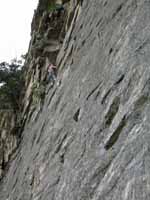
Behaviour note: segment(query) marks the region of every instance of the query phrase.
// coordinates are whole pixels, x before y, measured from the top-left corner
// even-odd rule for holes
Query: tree
[[[20,110],[20,95],[23,88],[24,83],[23,78],[23,69],[19,60],[13,59],[11,63],[4,62],[0,63],[0,109],[13,109],[13,110],[15,113]]]

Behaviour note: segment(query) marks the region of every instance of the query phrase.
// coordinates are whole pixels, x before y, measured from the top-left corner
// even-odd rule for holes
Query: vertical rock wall
[[[15,134],[17,133],[16,126],[16,117],[12,111],[10,110],[1,110],[0,113],[0,180],[4,174],[4,170],[6,167],[6,166],[10,160],[12,155],[15,151],[18,146],[18,144],[19,140],[17,135]]]
[[[22,138],[21,144],[17,154],[10,167],[8,172],[0,185],[0,199],[6,200],[117,200],[150,200],[150,194],[149,189],[150,181],[150,136],[149,132],[150,128],[150,45],[149,41],[150,35],[150,2],[146,0],[108,0],[95,0],[71,1],[72,3],[76,2],[72,16],[69,15],[71,20],[66,19],[65,26],[69,24],[63,43],[52,57],[52,44],[40,43],[48,33],[43,27],[48,31],[51,25],[46,25],[45,3],[41,0],[39,5],[43,6],[40,11],[39,19],[37,14],[34,19],[36,27],[32,31],[32,38],[30,44],[29,51],[26,63],[27,67],[26,80],[26,84],[27,90],[24,102],[24,119],[26,123]],[[55,62],[59,68],[58,75],[61,84],[50,89],[46,86],[47,93],[46,93],[42,109],[39,109],[40,105],[36,105],[34,109],[32,103],[32,86],[35,80],[40,83],[44,76],[48,62]],[[48,23],[56,13],[53,13],[48,19]],[[56,22],[62,23],[63,17]],[[50,28],[50,35],[54,40],[52,32]],[[61,33],[60,27],[55,24],[59,31]],[[39,79],[38,72],[42,74]],[[60,44],[63,39],[58,39]],[[47,54],[47,49],[51,50]],[[41,63],[38,61],[42,59]]]
[[[26,81],[26,89],[27,89],[24,100],[24,108],[23,115],[24,121],[29,120],[38,103],[40,104],[39,98],[34,104],[34,95],[33,86],[40,90],[46,78],[47,74],[47,68],[50,63],[58,66],[56,60],[58,53],[62,46],[65,35],[68,30],[70,26],[70,22],[77,6],[80,4],[76,1],[59,1],[61,2],[53,1],[40,1],[34,15],[31,27],[31,39],[28,52],[27,57],[25,64],[26,68],[26,75],[25,73]],[[58,3],[63,6],[63,9],[51,9],[51,7],[54,3]]]

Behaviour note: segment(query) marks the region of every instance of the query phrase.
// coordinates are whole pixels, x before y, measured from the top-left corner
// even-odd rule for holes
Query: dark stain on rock
[[[105,7],[106,6],[108,2],[106,0],[103,5]]]
[[[89,94],[86,99],[86,100],[90,100],[89,99],[92,95],[98,88],[100,86],[101,82],[100,83],[99,82],[97,86],[96,84],[96,86]]]
[[[60,161],[63,165],[64,161],[64,154],[60,155]]]
[[[79,118],[80,111],[80,107],[76,112],[73,117],[74,121],[78,122]]]
[[[110,48],[109,52],[109,56],[113,51],[113,48]]]
[[[85,46],[84,45],[86,41],[87,40],[83,40],[81,43],[81,46]]]
[[[103,98],[101,102],[102,106],[105,102],[105,101],[110,93],[111,91],[111,87],[106,93]]]
[[[119,5],[114,13],[113,12],[112,18],[115,18],[117,14],[122,8],[124,4],[125,3],[123,3]]]
[[[102,21],[103,18],[99,18],[101,19],[97,22],[96,27],[98,27]]]
[[[120,98],[118,97],[116,97],[113,102],[109,109],[109,110],[106,116],[105,117],[105,121],[106,119],[105,124],[107,127],[110,126],[114,118],[118,111],[120,102]]]
[[[117,141],[122,131],[126,124],[125,116],[121,121],[118,127],[112,135],[107,143],[106,142],[105,149],[108,150],[117,142]]]
[[[115,82],[115,85],[117,85],[122,82],[125,76],[124,74],[122,75],[121,75],[119,79]]]
[[[99,90],[96,95],[94,99],[95,101],[97,99],[100,94],[100,90]]]

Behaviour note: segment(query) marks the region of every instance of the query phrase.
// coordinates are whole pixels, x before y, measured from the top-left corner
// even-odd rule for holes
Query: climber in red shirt
[[[53,86],[56,80],[57,76],[57,67],[55,65],[51,64],[48,65],[48,68],[47,73],[48,71],[47,80],[48,84],[50,82],[52,86]]]

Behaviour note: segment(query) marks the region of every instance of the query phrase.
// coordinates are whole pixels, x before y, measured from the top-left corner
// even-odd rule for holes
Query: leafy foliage
[[[4,62],[0,63],[0,109],[13,109],[15,112],[19,110],[20,106],[20,96],[23,86],[24,82],[23,80],[23,76],[21,62],[15,59],[10,63]]]
[[[48,7],[48,11],[51,12],[56,10],[56,5],[54,4],[49,4]]]
[[[58,4],[54,2],[50,2],[52,3],[48,4],[47,8],[49,12],[55,11],[62,8],[63,7],[62,4]]]
[[[35,105],[41,100],[45,97],[45,88],[46,90],[44,83],[42,83],[39,85],[36,83],[34,83],[32,87],[33,94],[32,97],[32,101],[33,105]]]

